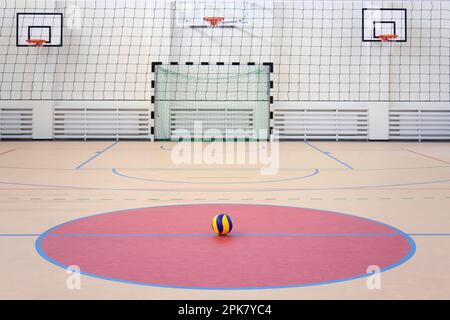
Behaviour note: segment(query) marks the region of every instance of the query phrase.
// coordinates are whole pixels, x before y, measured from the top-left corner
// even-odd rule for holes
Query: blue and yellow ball
[[[215,233],[221,236],[225,236],[229,234],[232,230],[233,229],[233,225],[231,217],[225,214],[217,214],[213,219],[212,223],[212,227]]]

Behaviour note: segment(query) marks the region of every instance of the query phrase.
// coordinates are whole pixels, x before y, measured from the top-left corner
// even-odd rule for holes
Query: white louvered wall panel
[[[427,140],[450,140],[450,110],[391,110],[389,115],[390,137],[391,140],[416,140],[420,141]]]
[[[107,139],[111,140],[122,139],[148,140],[152,138],[151,132],[152,122],[149,108],[145,106],[134,106],[122,108],[109,108],[105,106],[81,107],[77,105],[69,106],[55,106],[53,117],[53,139]],[[305,106],[297,107],[282,107],[275,108],[272,126],[279,132],[281,140],[368,140],[369,124],[369,114],[368,109],[354,107],[346,109],[321,107],[309,108]],[[416,106],[412,108],[402,107],[391,108],[389,115],[389,140],[414,140],[418,141],[435,140],[450,140],[450,111],[445,105],[438,108]],[[204,129],[213,128],[243,128],[251,130],[254,126],[254,114],[245,108],[225,110],[214,110],[214,118],[209,114],[210,110],[199,109],[193,113],[191,109],[187,110],[181,108],[172,110],[171,117],[171,131],[181,127],[190,128],[195,120],[203,120]],[[10,106],[6,105],[0,106],[0,139],[33,139],[33,108],[28,106]]]
[[[213,108],[198,108],[194,109],[190,108],[172,108],[170,114],[170,129],[173,136],[176,130],[187,130],[191,132],[191,136],[195,138],[203,138],[202,136],[198,137],[194,137],[194,123],[201,122],[203,131],[199,133],[202,134],[207,130],[213,129],[222,132],[227,132],[227,130],[238,130],[244,134],[235,138],[249,138],[255,127],[254,122],[254,114],[255,110],[252,108],[242,108],[238,109],[234,108]],[[250,134],[245,134],[244,132],[248,132]]]
[[[368,109],[305,109],[285,109],[279,108],[274,113],[274,129],[278,130],[281,140],[337,140],[368,140]]]
[[[54,139],[82,139],[86,140],[95,139],[103,139],[116,140],[121,139],[148,140],[151,138],[150,121],[150,112],[148,108],[77,108],[55,107],[54,112],[54,130],[53,128]]]
[[[33,111],[31,107],[26,108],[14,107],[9,108],[7,107],[0,107],[0,139],[32,139],[33,127]]]

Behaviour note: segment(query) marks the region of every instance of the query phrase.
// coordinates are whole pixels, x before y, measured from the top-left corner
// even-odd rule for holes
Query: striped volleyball
[[[218,214],[213,218],[212,227],[215,233],[219,235],[224,236],[228,234],[232,231],[233,227],[233,224],[231,219],[228,215],[224,214]]]

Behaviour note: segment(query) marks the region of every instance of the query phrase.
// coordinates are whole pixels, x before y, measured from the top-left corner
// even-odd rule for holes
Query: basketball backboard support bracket
[[[393,36],[388,39],[389,42],[407,42],[408,38],[407,25],[407,9],[399,8],[362,8],[362,42],[384,42],[387,40],[383,40],[386,35]]]
[[[34,46],[30,40],[45,40],[44,47],[63,47],[63,30],[64,20],[62,13],[17,13],[16,24],[16,47],[32,47]]]
[[[233,2],[224,0],[210,1],[200,1],[187,0],[183,1],[177,1],[175,9],[176,17],[176,27],[201,28],[233,28],[251,25],[255,17],[255,10],[256,6],[255,2],[246,0],[237,0]]]

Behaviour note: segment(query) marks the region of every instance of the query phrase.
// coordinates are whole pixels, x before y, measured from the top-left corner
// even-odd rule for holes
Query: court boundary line
[[[82,190],[89,191],[93,190],[100,191],[124,191],[147,192],[165,192],[188,193],[231,193],[254,192],[292,192],[315,191],[351,190],[372,190],[403,190],[397,187],[416,186],[434,184],[446,183],[450,182],[450,179],[443,179],[441,180],[436,180],[416,182],[399,183],[379,185],[371,185],[339,187],[298,188],[279,188],[257,189],[219,189],[215,190],[205,189],[176,189],[126,188],[89,187],[75,186],[45,185],[28,183],[24,183],[0,181],[0,185],[9,185],[29,187],[42,188],[52,190]],[[431,190],[450,190],[450,186],[446,188],[428,188]],[[416,188],[414,189],[406,189],[409,190],[421,190]],[[0,190],[9,190],[5,188],[0,188]]]
[[[401,233],[272,233],[274,234],[266,233],[250,233],[246,234],[242,233],[234,233],[229,236],[232,237],[390,237],[401,236]],[[82,237],[139,237],[146,238],[144,237],[155,238],[168,238],[172,237],[176,238],[205,237],[211,237],[215,238],[219,236],[213,233],[201,234],[129,234],[73,234],[68,233],[66,234],[62,233],[60,234],[48,234],[47,237],[75,237],[73,238]]]
[[[84,237],[82,236],[91,237],[122,237],[173,237],[196,237],[194,236],[203,237],[217,237],[217,235],[209,234],[161,234],[53,234],[48,237]],[[367,237],[374,236],[372,237],[381,236],[398,236],[401,234],[369,234],[348,233],[336,234],[311,234],[304,233],[306,234],[232,234],[231,237],[293,237],[324,236],[322,237],[331,236],[335,237],[344,236],[358,236],[362,237],[367,236]],[[450,237],[450,233],[406,233],[412,237]],[[0,238],[15,237],[38,237],[43,234],[21,234],[17,233],[13,234],[8,234],[0,234]]]
[[[38,237],[42,234],[19,234],[15,233],[17,234],[0,234],[0,238],[3,237],[3,238],[12,237]]]
[[[101,151],[97,151],[94,156],[93,156],[76,167],[76,170],[80,170],[81,169],[86,165],[88,164],[95,159],[102,155],[106,152],[111,149],[119,143],[121,141],[115,141],[114,143],[108,146],[108,147]]]
[[[354,168],[348,164],[341,160],[335,157],[330,153],[332,152],[327,152],[315,146],[311,143],[307,141],[303,142],[310,147],[318,151],[328,157],[346,167],[346,168],[350,170],[354,170]]]
[[[449,165],[450,165],[450,162],[445,161],[428,155],[424,154],[411,150],[407,149],[402,149],[404,150],[411,153],[424,157],[430,159]]]
[[[311,178],[320,174],[320,169],[316,168],[311,174],[305,176],[289,178],[274,180],[253,181],[249,181],[241,182],[243,181],[235,182],[216,182],[194,181],[173,181],[154,179],[149,179],[147,178],[130,176],[120,172],[116,168],[112,168],[112,173],[122,178],[141,181],[150,182],[154,182],[170,184],[186,184],[193,185],[191,184],[204,185],[229,185],[256,184],[275,183],[295,181]]]
[[[245,172],[260,171],[260,168],[187,168],[153,167],[155,168],[147,167],[142,168],[132,167],[128,168],[118,167],[117,170],[140,171],[169,171],[176,172],[185,171],[190,172],[203,171],[236,171]],[[358,172],[394,171],[424,170],[443,169],[449,169],[450,165],[442,165],[440,166],[407,167],[378,168],[354,169],[351,171]],[[26,170],[49,171],[73,171],[76,169],[70,168],[59,168],[15,167],[0,166],[0,170]],[[306,171],[314,170],[316,168],[308,168],[304,167],[302,168],[280,168],[279,172]],[[319,169],[323,172],[343,172],[348,171],[347,169],[331,168],[324,167]],[[99,171],[110,171],[111,167],[102,167],[98,168],[87,168],[83,171],[90,171],[94,172]]]
[[[450,233],[410,233],[409,235],[413,237],[429,236],[430,237],[445,237],[450,236]]]
[[[13,152],[19,150],[19,148],[15,148],[17,149],[13,149],[2,153],[0,153],[0,156],[4,156],[5,155]]]

